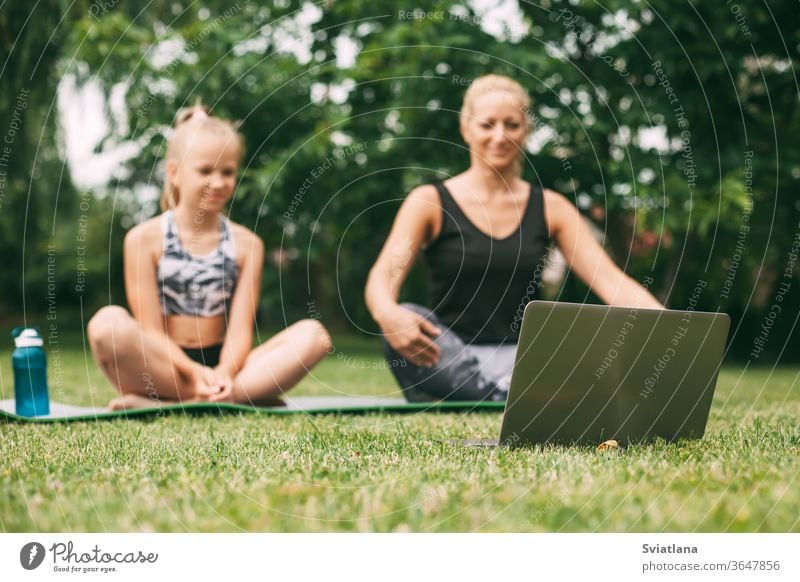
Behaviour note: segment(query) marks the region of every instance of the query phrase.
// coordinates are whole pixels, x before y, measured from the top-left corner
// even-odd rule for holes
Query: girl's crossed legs
[[[96,361],[109,379],[120,391],[121,396],[109,405],[113,408],[124,408],[156,406],[163,403],[202,401],[210,398],[200,392],[194,378],[179,372],[174,364],[175,351],[180,349],[163,334],[146,330],[121,306],[110,306],[100,309],[90,320],[87,331],[92,352]],[[308,319],[293,324],[251,351],[234,380],[230,401],[243,404],[262,405],[275,404],[281,395],[300,381],[327,353],[332,340],[319,321]]]

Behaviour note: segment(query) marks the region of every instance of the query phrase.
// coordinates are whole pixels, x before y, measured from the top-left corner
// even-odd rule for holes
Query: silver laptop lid
[[[501,442],[508,445],[553,442],[596,443],[615,438],[621,444],[646,441],[659,437],[670,441],[680,438],[699,438],[703,436],[730,323],[727,314],[690,311],[640,309],[554,302],[535,301],[526,305],[513,374],[501,431]]]

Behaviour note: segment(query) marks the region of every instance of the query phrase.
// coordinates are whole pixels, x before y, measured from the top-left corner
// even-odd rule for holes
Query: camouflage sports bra
[[[184,315],[210,317],[224,314],[235,289],[239,274],[239,267],[236,260],[234,243],[228,219],[220,214],[220,242],[216,249],[210,253],[200,256],[191,255],[182,246],[172,211],[167,211],[162,214],[163,244],[163,253],[158,263],[157,274],[162,315]]]

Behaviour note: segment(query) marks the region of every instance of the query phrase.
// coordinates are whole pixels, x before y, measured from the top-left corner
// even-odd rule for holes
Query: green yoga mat
[[[175,404],[151,408],[117,411],[113,412],[101,407],[84,407],[50,401],[50,415],[37,417],[24,417],[16,414],[14,400],[0,400],[0,419],[11,421],[39,423],[98,420],[120,418],[146,418],[170,414],[233,414],[250,413],[274,415],[299,414],[349,414],[382,413],[447,412],[502,411],[505,406],[504,402],[449,401],[417,403],[408,403],[403,398],[384,397],[329,396],[285,396],[285,406],[258,407],[236,404],[197,403]]]

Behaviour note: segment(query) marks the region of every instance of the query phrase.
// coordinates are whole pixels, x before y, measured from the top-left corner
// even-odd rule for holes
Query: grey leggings
[[[430,368],[414,365],[393,349],[384,338],[383,343],[387,361],[394,364],[390,366],[408,402],[421,402],[439,399],[480,401],[484,400],[501,401],[506,399],[516,352],[516,344],[467,344],[455,333],[447,328],[430,309],[414,304],[404,303],[402,307],[418,313],[443,331],[435,340],[442,352],[437,364]]]

